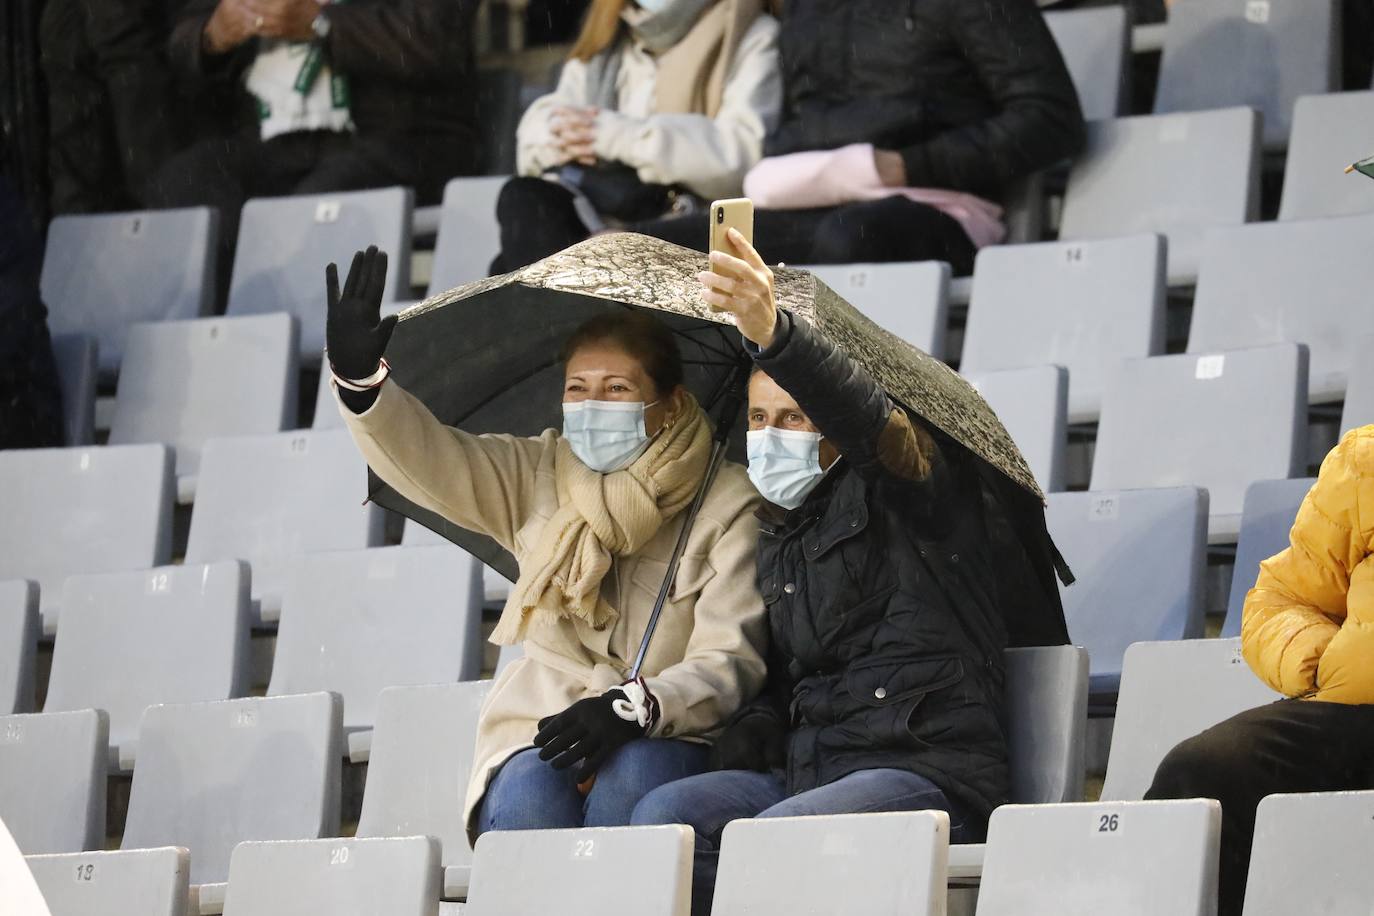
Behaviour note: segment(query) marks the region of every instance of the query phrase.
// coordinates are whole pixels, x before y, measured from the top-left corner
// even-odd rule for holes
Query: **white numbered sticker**
[[[236,728],[253,728],[257,726],[258,722],[258,709],[251,707],[238,709],[234,714],[232,724]]]
[[[140,238],[144,229],[144,221],[142,216],[135,215],[131,217],[124,223],[122,231],[125,238]]]
[[[86,471],[90,469],[92,458],[90,452],[82,452],[79,459],[79,469],[82,471]]]
[[[1244,665],[1245,663],[1242,646],[1237,645],[1234,649],[1231,657],[1229,661],[1230,665]]]
[[[1190,125],[1189,119],[1183,116],[1165,118],[1159,126],[1159,140],[1163,143],[1177,143],[1186,141],[1189,135]]]
[[[574,844],[572,855],[573,859],[590,859],[595,857],[595,839],[577,839]]]
[[[97,870],[95,863],[81,863],[74,866],[74,879],[77,884],[84,884],[94,882]]]
[[[1082,246],[1074,245],[1064,247],[1064,262],[1069,265],[1080,266],[1086,264],[1087,258],[1087,254],[1085,250]]]
[[[148,576],[146,589],[148,594],[164,594],[170,591],[170,575],[166,572],[154,572]]]
[[[372,581],[389,581],[397,578],[397,563],[394,553],[385,557],[373,559],[369,562],[367,570],[367,578]]]
[[[288,445],[288,450],[294,454],[304,454],[308,453],[309,447],[309,438],[305,436],[297,436],[290,439]]]
[[[1213,380],[1223,376],[1225,364],[1225,354],[1220,354],[1198,357],[1195,369],[1195,376],[1197,380]]]
[[[1122,818],[1119,812],[1100,812],[1094,816],[1092,824],[1092,832],[1098,836],[1120,836],[1123,825]]]
[[[1105,521],[1118,519],[1119,509],[1118,497],[1114,494],[1102,494],[1091,497],[1089,505],[1089,519],[1093,521]]]
[[[851,288],[865,288],[868,283],[869,275],[867,271],[861,270],[851,271],[848,277],[848,283]]]
[[[9,722],[0,727],[0,744],[15,744],[23,742],[24,728],[20,722]]]
[[[317,203],[315,213],[315,222],[321,224],[337,222],[339,216],[341,207],[340,202],[336,200],[330,201],[321,201]]]
[[[330,849],[329,866],[344,866],[348,864],[350,856],[350,852],[349,848],[345,846]]]
[[[1257,24],[1265,24],[1269,22],[1270,18],[1270,4],[1269,0],[1246,0],[1245,7],[1245,17],[1249,22]]]

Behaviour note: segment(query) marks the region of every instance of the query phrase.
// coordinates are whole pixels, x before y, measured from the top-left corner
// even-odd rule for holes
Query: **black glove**
[[[591,778],[610,755],[627,743],[645,735],[646,729],[637,722],[621,718],[612,707],[614,701],[628,699],[620,689],[612,689],[601,695],[576,702],[562,713],[545,718],[538,723],[539,731],[533,743],[541,749],[539,757],[561,771],[581,760],[582,764],[575,775],[575,780],[579,785]]]
[[[712,770],[748,770],[767,773],[771,771],[784,769],[786,765],[786,744],[787,730],[774,714],[768,711],[759,710],[746,712],[728,725],[713,744],[709,761]]]
[[[326,270],[328,305],[326,328],[327,358],[336,374],[350,380],[366,379],[376,371],[398,319],[395,314],[381,319],[380,310],[385,288],[388,255],[373,246],[355,254],[342,293],[339,290],[336,264],[330,263]]]

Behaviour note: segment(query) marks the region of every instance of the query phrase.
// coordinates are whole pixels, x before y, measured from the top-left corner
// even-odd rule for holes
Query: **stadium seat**
[[[1284,344],[1215,354],[1162,356],[1121,362],[1107,380],[1092,472],[1091,490],[1104,490],[1187,485],[1204,486],[1209,490],[1210,543],[1235,543],[1245,488],[1253,481],[1300,476],[1306,467],[1307,351],[1301,344]]]
[[[1066,481],[1067,415],[1069,375],[1063,367],[1048,365],[1032,368],[967,374],[968,380],[993,409],[1021,451],[1037,481],[1045,492],[1064,490]]]
[[[852,913],[861,908],[864,913],[912,916],[942,916],[945,912],[947,857],[950,831],[949,816],[944,810],[736,820],[726,826],[721,841],[719,867],[711,913],[715,916],[791,916],[797,914]]]
[[[343,428],[345,424],[331,389],[331,377],[328,366],[322,366],[316,394],[314,413],[311,428],[317,430]],[[381,313],[384,317],[401,311],[415,304],[415,301],[400,301],[382,304]]]
[[[1374,335],[1357,341],[1353,351],[1363,356],[1352,363],[1341,420],[1341,428],[1343,432],[1365,425],[1374,424],[1374,359],[1368,358],[1367,354],[1374,353]]]
[[[324,912],[336,916],[436,916],[439,898],[439,843],[430,837],[416,836],[401,838],[373,839],[334,839],[241,842],[232,852],[223,916],[315,916]]]
[[[453,178],[445,187],[428,293],[432,296],[487,277],[492,260],[500,253],[500,228],[496,216],[496,204],[502,188],[509,179],[507,175],[475,178]]]
[[[944,358],[951,267],[943,262],[929,261],[891,264],[857,264],[804,267],[876,324],[937,359]]]
[[[1243,916],[1291,916],[1298,913],[1319,913],[1325,916],[1367,916],[1374,900],[1374,869],[1370,869],[1370,851],[1374,838],[1374,791],[1299,794],[1278,794],[1265,797],[1258,806]]]
[[[374,504],[362,505],[366,495],[365,464],[346,430],[325,430],[209,440],[203,450],[196,503],[191,522],[185,562],[206,563],[224,559],[246,559],[252,568],[252,592],[260,621],[271,623],[278,619],[287,570],[293,557],[313,551],[360,549],[381,544],[384,517]]]
[[[424,525],[409,519],[404,526],[401,543],[404,547],[446,545],[457,551],[463,550]],[[484,564],[482,569],[483,593],[483,603],[503,604],[513,583],[491,567]]]
[[[40,623],[38,612],[38,588],[36,583],[24,580],[0,581],[0,715],[32,712],[35,704],[35,661]]]
[[[1366,307],[1367,290],[1374,289],[1374,262],[1368,255],[1369,241],[1374,235],[1374,214],[1350,217],[1279,223],[1262,223],[1210,231],[1205,237],[1188,343],[1188,353],[1203,353],[1289,342],[1306,344],[1309,352],[1308,396],[1312,404],[1343,400],[1349,373],[1355,362],[1370,356],[1352,348],[1356,337],[1374,334],[1374,307]]]
[[[147,569],[170,562],[174,478],[172,452],[163,444],[59,449],[11,450],[0,452],[0,489],[6,494],[4,511],[0,513],[0,579],[24,578],[38,581],[45,635],[56,633],[62,580],[73,574]]]
[[[245,695],[249,685],[249,574],[245,563],[224,560],[216,564],[161,567],[152,571],[71,577],[63,587],[63,625],[55,646],[45,708],[47,712],[99,708],[108,713],[110,765],[126,771],[134,767],[140,721],[146,707],[157,704],[223,700]]]
[[[344,727],[351,748],[370,740],[380,691],[387,687],[467,680],[480,677],[482,661],[480,563],[461,551],[436,546],[427,548],[391,547],[357,551],[335,551],[298,556],[292,563],[287,580],[268,696],[330,690],[342,696],[344,707]]]
[[[1265,145],[1283,147],[1289,138],[1295,100],[1302,95],[1336,91],[1340,81],[1340,0],[1305,0],[1301,4],[1276,0],[1190,0],[1169,10],[1154,106],[1155,113],[1191,112],[1244,104],[1262,112]]]
[[[608,913],[634,912],[635,916],[688,916],[690,909],[690,875],[694,835],[686,825],[669,826],[567,830],[492,831],[478,838],[474,858],[473,881],[464,912],[465,916],[519,916],[556,912],[562,916],[601,916]],[[540,880],[530,881],[530,862],[540,862]]]
[[[1247,488],[1243,506],[1240,531],[1226,616],[1220,634],[1224,638],[1240,636],[1244,601],[1249,590],[1254,587],[1258,576],[1260,563],[1287,548],[1290,542],[1290,533],[1298,510],[1307,493],[1315,482],[1313,477],[1272,481],[1256,481]]]
[[[40,289],[48,311],[49,328],[54,334],[85,333],[98,338],[100,370],[108,374],[119,370],[127,328],[134,322],[194,318],[209,314],[213,306],[215,255],[218,238],[218,215],[208,207],[190,209],[59,216],[50,221]]]
[[[111,422],[109,443],[165,442],[175,447],[179,503],[188,504],[194,500],[201,451],[208,438],[269,433],[294,427],[297,413],[298,333],[296,318],[284,313],[266,315],[138,324],[130,329]]]
[[[986,247],[978,253],[960,367],[967,374],[1049,365],[1062,365],[1069,371],[1069,423],[1095,422],[1099,416],[1104,376],[1119,359],[1162,354],[1165,334],[1165,256],[1163,238],[1147,234],[1096,241]]]
[[[382,690],[377,703],[376,725],[371,742],[367,779],[356,835],[360,837],[433,836],[441,842],[445,897],[463,897],[469,885],[472,857],[463,816],[463,801],[472,768],[479,714],[490,687],[490,680],[411,687],[393,687]]]
[[[299,354],[306,365],[318,365],[323,350],[326,312],[325,269],[330,262],[338,263],[340,285],[344,283],[354,252],[374,244],[389,254],[387,299],[409,298],[410,234],[413,192],[407,188],[394,187],[374,190],[249,200],[243,207],[226,314],[233,316],[288,311],[300,321]]]
[[[1040,806],[1004,805],[993,812],[989,823],[987,856],[977,906],[977,916],[1160,916],[1165,913],[1198,916],[1215,912],[1221,813],[1218,801],[1195,799],[1176,801],[1093,803]]]
[[[1095,8],[1045,12],[1044,18],[1062,54],[1078,94],[1084,118],[1089,121],[1115,118],[1120,112],[1122,99],[1126,94],[1128,72],[1125,66],[1130,46],[1130,24],[1127,8],[1123,5]]]
[[[103,848],[106,811],[106,779],[107,719],[99,709],[74,712],[0,716],[0,819],[25,855],[74,852]]]
[[[52,346],[63,402],[65,441],[66,446],[80,446],[92,444],[94,437],[94,417],[98,369],[98,348],[95,338],[86,334],[63,334],[52,336]]]
[[[107,851],[26,857],[26,862],[55,916],[187,916],[189,894],[189,856],[187,850],[173,847],[121,851]]]
[[[1346,174],[1345,169],[1351,163],[1374,153],[1374,92],[1364,91],[1308,96],[1297,99],[1278,215],[1280,221],[1350,215],[1374,212],[1374,183],[1361,174]]]
[[[1255,676],[1243,658],[1239,639],[1201,639],[1170,642],[1137,643],[1126,652],[1102,800],[1140,800],[1151,785],[1158,765],[1177,744],[1243,711],[1281,698]]]
[[[231,850],[245,840],[304,839],[337,835],[340,825],[341,701],[327,692],[287,697],[238,699],[220,702],[153,706],[145,712],[139,734],[139,761],[134,773],[121,849],[174,845],[191,850],[190,884],[217,884],[227,880]]]
[[[1198,113],[1132,117],[1088,124],[1088,144],[1071,169],[1060,222],[1061,240],[1080,240],[1156,232],[1168,238],[1168,282],[1173,285],[1189,285],[1196,279],[1203,230],[1212,226],[1241,224],[1258,217],[1259,117],[1248,107]]]
[[[1090,690],[1094,697],[1109,700],[1119,687],[1124,656],[1130,644],[1144,640],[1192,639],[1203,635],[1208,494],[1195,487],[1050,494],[1046,524],[1078,581],[1063,589],[1064,611],[1071,639],[1088,650],[1091,666]]]

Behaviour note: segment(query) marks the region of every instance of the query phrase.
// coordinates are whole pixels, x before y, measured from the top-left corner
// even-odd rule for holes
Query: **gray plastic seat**
[[[318,365],[324,346],[325,317],[325,267],[337,262],[342,286],[354,253],[374,244],[389,254],[386,296],[392,299],[409,298],[410,233],[413,192],[408,187],[249,200],[243,207],[226,313],[232,316],[289,311],[300,321],[299,347],[303,363]]]
[[[138,324],[130,329],[110,430],[110,443],[166,442],[176,449],[178,500],[184,504],[193,502],[202,447],[208,438],[269,433],[293,427],[297,419],[298,327],[292,315],[282,314]]]
[[[52,345],[63,402],[65,441],[66,446],[90,445],[94,438],[94,417],[98,369],[98,346],[94,337],[86,334],[73,333],[52,336]]]
[[[453,178],[445,186],[430,282],[428,291],[431,296],[486,277],[492,262],[500,252],[500,228],[496,213],[496,205],[501,190],[508,180],[508,176]]]
[[[968,380],[994,410],[1025,458],[1030,469],[1045,492],[1064,490],[1066,483],[1067,419],[1070,374],[1063,367],[1047,365],[1031,368],[967,374]]]
[[[252,841],[239,844],[232,852],[223,916],[316,916],[322,912],[337,916],[436,916],[439,902],[439,849],[437,840],[422,836],[375,839],[330,839],[287,841]]]
[[[346,430],[326,430],[208,440],[203,451],[197,493],[186,553],[186,563],[206,563],[224,559],[246,559],[252,568],[252,591],[261,621],[272,622],[278,620],[288,567],[294,557],[313,551],[360,549],[381,544],[383,516],[376,506],[362,504],[366,496],[365,464]]]
[[[68,575],[146,569],[170,562],[174,485],[172,452],[165,445],[143,445],[0,451],[0,488],[5,494],[4,512],[0,512],[0,579],[24,578],[38,581],[45,634],[57,632],[61,583]]]
[[[1374,91],[1305,96],[1298,99],[1295,107],[1278,217],[1281,221],[1338,216],[1374,212],[1374,183],[1361,174],[1345,174],[1347,165],[1374,153]]]
[[[426,548],[393,547],[359,551],[335,551],[297,556],[289,573],[268,696],[327,690],[340,694],[344,703],[344,726],[352,750],[368,741],[375,721],[379,693],[386,687],[466,680],[480,677],[482,663],[480,565],[470,554],[437,546]]]
[[[250,634],[249,574],[245,563],[223,560],[215,564],[160,567],[151,571],[70,577],[63,588],[64,623],[54,648],[45,712],[99,708],[108,713],[110,765],[126,771],[134,766],[140,724],[145,708],[157,704],[223,700],[245,695],[249,686]]]
[[[1335,91],[1340,85],[1339,0],[1304,0],[1299,4],[1276,0],[1190,0],[1169,10],[1154,106],[1155,113],[1199,111],[1243,104],[1258,109],[1263,115],[1265,145],[1281,148],[1289,138],[1295,100],[1302,95]]]
[[[1355,359],[1351,366],[1341,421],[1341,428],[1343,432],[1365,425],[1374,424],[1374,360],[1367,358]],[[1354,349],[1356,353],[1365,354],[1374,353],[1374,335],[1357,341]]]
[[[164,847],[150,849],[33,856],[27,857],[26,862],[48,904],[57,916],[186,916],[188,909],[189,853],[183,848]]]
[[[1368,361],[1368,353],[1354,349],[1355,338],[1374,334],[1374,309],[1365,302],[1366,291],[1374,287],[1374,262],[1368,256],[1368,240],[1374,236],[1374,213],[1352,217],[1258,224],[1210,231],[1205,238],[1200,272],[1194,300],[1187,352],[1200,353],[1292,342],[1306,345],[1309,352],[1308,398],[1313,404],[1342,400],[1345,394],[1348,374],[1357,361]]]
[[[102,711],[90,709],[74,712],[0,716],[0,821],[7,827],[21,851],[27,855],[72,852],[102,848],[105,834],[107,721]]]
[[[694,834],[684,825],[566,830],[492,831],[477,839],[472,882],[464,916],[519,916],[556,912],[563,916],[603,916],[608,913],[632,912],[637,916],[688,916],[690,909],[690,874]],[[530,880],[531,862],[539,862],[539,880]]]
[[[1296,913],[1319,913],[1325,916],[1367,916],[1374,898],[1374,869],[1370,868],[1369,852],[1374,835],[1374,791],[1345,792],[1269,795],[1258,804],[1244,909],[1245,916],[1289,916]]]
[[[311,428],[317,430],[343,428],[345,424],[331,389],[331,375],[327,366],[322,366],[316,394],[314,413]],[[414,301],[383,303],[381,310],[382,317],[399,312],[415,304]]]
[[[336,835],[340,827],[341,722],[342,704],[335,695],[319,693],[287,697],[253,698],[207,703],[152,706],[145,712],[139,734],[139,759],[134,774],[121,849],[171,845],[188,848],[191,854],[190,883],[197,885],[226,882],[232,848],[244,840],[305,839]]]
[[[112,373],[120,367],[127,328],[134,322],[194,318],[209,314],[213,306],[215,254],[218,238],[218,215],[208,207],[189,209],[61,216],[50,221],[41,281],[41,293],[49,312],[49,328],[54,334],[87,333],[98,338],[101,371]]]
[[[1069,373],[1068,422],[1095,422],[1099,416],[1105,376],[1118,360],[1162,354],[1165,335],[1165,251],[1162,237],[1148,233],[1119,239],[986,247],[978,253],[960,367],[967,374],[1049,365],[1065,366]]]
[[[1039,806],[1005,805],[994,811],[989,823],[987,856],[977,906],[977,916],[1160,916],[1164,914],[1204,916],[1215,912],[1221,809],[1216,800],[1193,799],[1176,801],[1112,802]]]
[[[469,884],[472,856],[462,812],[465,792],[473,764],[478,719],[492,682],[488,681],[385,688],[379,697],[368,763],[368,774],[357,831],[358,837],[433,836],[441,842],[445,897],[462,897]]]
[[[1255,584],[1258,576],[1260,563],[1286,549],[1290,543],[1290,533],[1300,506],[1315,481],[1314,477],[1272,481],[1258,481],[1250,485],[1246,492],[1226,617],[1220,635],[1225,638],[1240,636],[1245,596]]]
[[[813,274],[876,324],[937,359],[944,358],[951,270],[948,264],[935,261],[885,264],[854,264],[805,267]]]
[[[1078,581],[1061,592],[1071,640],[1088,650],[1091,667],[1091,693],[1107,700],[1119,689],[1124,656],[1132,642],[1202,637],[1204,628],[1204,589],[1208,494],[1195,487],[1056,494],[1048,496],[1047,526]]]
[[[911,916],[943,916],[945,909],[949,816],[944,810],[736,820],[725,827],[721,842],[718,874],[711,913],[715,916],[804,916],[853,912],[861,899],[863,913]]]
[[[403,529],[401,545],[407,547],[444,545],[462,553],[466,553],[445,538],[419,523],[408,520]],[[482,595],[484,603],[500,605],[504,603],[512,585],[511,581],[491,567],[483,564],[482,573]]]
[[[1241,712],[1282,698],[1256,677],[1242,657],[1240,639],[1201,639],[1170,642],[1138,643],[1127,649],[1102,798],[1114,800],[1141,800],[1152,783],[1160,761],[1179,743]]]
[[[1209,354],[1162,356],[1121,362],[1107,381],[1091,477],[1093,491],[1186,485],[1203,486],[1209,491],[1210,543],[1235,543],[1245,488],[1255,480],[1281,479],[1301,475],[1306,468],[1307,426],[1307,352],[1300,344],[1281,345]]]
[[[36,583],[24,580],[0,581],[0,715],[32,712],[35,702],[35,660],[39,632],[41,626],[38,610],[38,588]]]
[[[1088,121],[1115,118],[1120,112],[1122,99],[1126,92],[1128,72],[1125,66],[1130,46],[1130,21],[1125,5],[1045,12],[1044,19],[1056,41],[1077,91],[1084,117]]]
[[[1258,217],[1259,118],[1251,108],[1233,108],[1199,113],[1131,117],[1088,124],[1088,145],[1072,167],[1064,199],[1060,230],[1061,240],[1095,239],[1146,233],[1160,233],[1168,239],[1168,282],[1179,286],[1192,283],[1197,275],[1203,231],[1209,227],[1240,224]]]

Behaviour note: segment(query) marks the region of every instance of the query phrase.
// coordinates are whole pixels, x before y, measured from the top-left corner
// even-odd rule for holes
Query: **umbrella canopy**
[[[688,386],[709,413],[745,356],[730,314],[711,311],[701,300],[697,274],[708,267],[704,254],[641,235],[623,233],[596,237],[514,273],[474,283],[437,295],[403,312],[386,354],[395,380],[425,404],[443,423],[469,431],[532,435],[561,424],[562,368],[557,355],[564,340],[586,319],[612,308],[648,309],[675,331],[686,365]],[[878,327],[808,271],[779,268],[775,282],[778,305],[816,327],[863,365],[899,404],[949,436],[1040,501],[1044,498],[1022,455],[993,411],[972,387],[946,365]],[[373,476],[370,491],[375,502],[413,518],[468,549],[513,579],[516,571],[512,559],[493,543],[416,507]],[[733,455],[742,457],[742,430]]]

